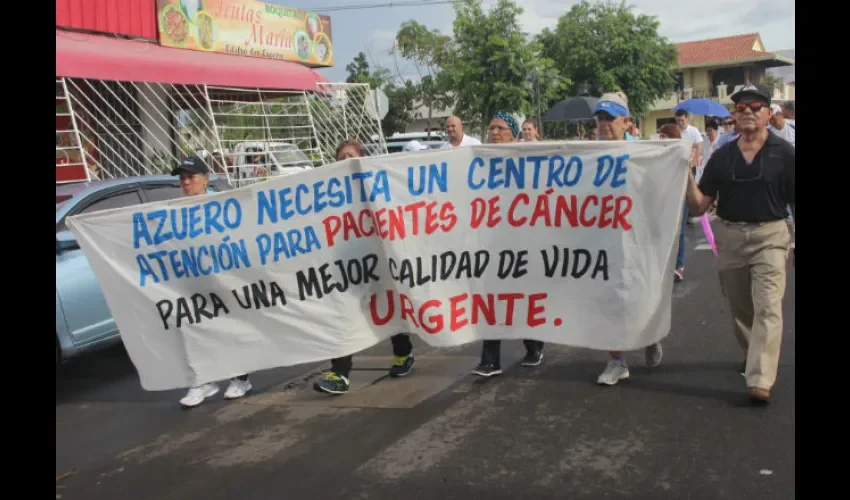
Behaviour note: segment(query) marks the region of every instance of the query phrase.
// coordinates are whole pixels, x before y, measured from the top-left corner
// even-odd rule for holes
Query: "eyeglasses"
[[[754,112],[758,112],[766,105],[760,101],[755,101],[747,103],[741,102],[737,103],[735,108],[737,112],[744,112],[748,108]]]
[[[732,178],[733,182],[750,182],[757,181],[763,178],[763,158],[759,152],[758,165],[758,172],[754,177],[749,170],[753,167],[755,162],[748,165],[741,154],[733,167]],[[746,172],[747,176],[738,176],[738,165],[743,161],[745,168],[742,172]]]
[[[603,121],[607,122],[614,121],[618,118],[603,112],[600,112],[595,115],[597,121]]]

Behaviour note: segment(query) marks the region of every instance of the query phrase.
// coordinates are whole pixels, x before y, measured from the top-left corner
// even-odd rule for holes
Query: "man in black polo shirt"
[[[715,230],[721,286],[729,302],[734,322],[734,331],[746,355],[744,374],[751,399],[767,403],[776,378],[783,330],[782,305],[786,284],[786,265],[790,243],[789,229],[785,222],[786,206],[790,204],[795,220],[795,148],[768,130],[771,99],[769,89],[762,84],[749,84],[731,97],[736,106],[735,116],[740,137],[720,147],[711,157],[697,186],[689,169],[687,201],[691,214],[702,215],[714,199],[718,199],[717,212],[720,222]]]

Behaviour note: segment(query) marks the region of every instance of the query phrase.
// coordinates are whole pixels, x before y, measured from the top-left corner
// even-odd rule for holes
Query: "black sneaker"
[[[487,377],[503,374],[500,366],[492,364],[485,364],[481,363],[472,373],[480,376]]]
[[[521,366],[528,367],[532,367],[537,366],[541,364],[543,359],[543,355],[542,351],[538,350],[529,351],[521,362]]]
[[[345,377],[332,372],[330,372],[321,380],[314,383],[313,387],[317,392],[321,392],[338,395],[347,393],[350,387],[349,380]]]
[[[389,377],[402,377],[408,375],[412,371],[415,361],[412,355],[406,356],[394,356],[394,360],[389,372]]]

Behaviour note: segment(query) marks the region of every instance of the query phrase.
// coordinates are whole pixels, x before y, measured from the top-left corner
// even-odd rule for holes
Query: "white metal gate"
[[[79,169],[81,166],[84,172],[88,172],[85,152],[82,145],[81,138],[76,122],[75,115],[72,108],[72,104],[68,98],[68,92],[65,80],[60,78],[56,82],[56,115],[57,119],[56,138],[56,157],[57,169]],[[62,174],[56,177],[64,177]],[[88,179],[88,173],[85,178]]]
[[[349,139],[355,139],[366,145],[371,154],[387,154],[387,148],[376,111],[368,107],[375,104],[368,99],[371,87],[367,84],[345,83],[318,83],[319,91],[308,95],[310,103],[310,111],[313,117],[319,144],[324,156],[335,160],[335,153],[337,145]]]
[[[367,145],[371,154],[386,154],[386,146],[377,115],[366,108],[369,84],[320,84],[318,93],[309,92],[158,83],[105,81],[74,78],[57,78],[57,118],[70,114],[72,127],[60,130],[57,125],[57,159],[66,156],[85,167],[92,178],[106,178],[166,174],[186,156],[197,155],[206,158],[214,170],[239,185],[333,162],[337,144],[349,139],[357,139]]]

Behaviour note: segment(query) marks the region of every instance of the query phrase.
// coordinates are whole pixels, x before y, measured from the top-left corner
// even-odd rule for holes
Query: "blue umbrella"
[[[727,108],[718,102],[713,100],[700,98],[693,98],[681,102],[674,108],[674,112],[681,110],[685,110],[690,114],[712,116],[723,118],[731,116],[731,114]]]

